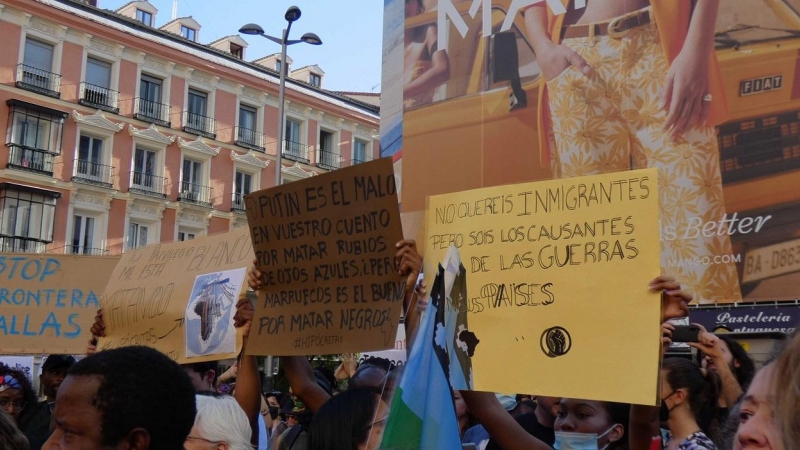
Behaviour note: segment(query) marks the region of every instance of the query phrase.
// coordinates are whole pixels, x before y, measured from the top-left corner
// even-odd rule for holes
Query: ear
[[[124,440],[128,441],[127,442],[127,449],[132,450],[146,450],[150,449],[150,440],[149,432],[143,428],[135,428],[129,432],[127,436]]]
[[[687,393],[686,389],[682,388],[678,388],[675,392],[674,398],[676,399],[675,404],[676,407],[686,402],[687,400]]]
[[[609,443],[617,442],[623,438],[624,434],[624,426],[621,424],[615,424],[609,433],[608,436]]]
[[[205,374],[205,378],[209,383],[209,384],[213,386],[213,381],[215,378],[216,374],[214,370],[208,370]]]

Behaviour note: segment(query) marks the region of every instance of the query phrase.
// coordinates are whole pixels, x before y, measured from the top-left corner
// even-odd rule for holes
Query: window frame
[[[26,241],[32,241],[46,246],[54,241],[54,232],[57,208],[57,201],[60,197],[59,193],[17,185],[10,183],[0,183],[0,238],[22,239]],[[39,215],[39,221],[38,234],[32,235],[31,226],[34,222],[32,215],[34,204],[41,205],[41,211]],[[28,213],[27,219],[20,220],[19,214],[21,201],[27,203]],[[7,222],[11,204],[8,199],[14,200],[13,209],[13,221],[10,228]],[[20,231],[20,226],[24,226],[25,232]],[[45,229],[49,220],[49,230]]]

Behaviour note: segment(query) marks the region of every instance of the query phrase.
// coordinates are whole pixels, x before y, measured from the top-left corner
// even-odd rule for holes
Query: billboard
[[[614,3],[614,11],[602,11],[604,2],[551,0],[386,0],[384,54],[384,80],[397,79],[402,65],[402,83],[384,83],[387,114],[391,115],[382,133],[382,144],[398,159],[403,179],[401,196],[405,236],[420,235],[408,226],[422,227],[426,197],[484,187],[654,167],[659,169],[661,199],[659,221],[663,273],[675,276],[700,304],[795,299],[800,273],[800,83],[795,83],[800,65],[800,0],[730,0],[718,11],[710,11],[707,3],[684,0],[626,0]],[[398,27],[400,13],[403,17],[402,44]]]

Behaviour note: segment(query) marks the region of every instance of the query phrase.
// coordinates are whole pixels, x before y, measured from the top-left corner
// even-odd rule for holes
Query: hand
[[[725,364],[725,360],[720,343],[720,339],[715,335],[708,332],[701,324],[692,324],[700,327],[699,342],[695,343],[691,342],[687,344],[697,349],[710,358],[713,363],[717,366],[721,364]]]
[[[680,284],[676,282],[674,278],[667,276],[659,276],[650,282],[649,286],[649,290],[653,292],[662,292],[661,322],[665,322],[670,319],[684,317],[689,315],[688,303],[692,301],[693,297],[690,293],[681,290]]]
[[[93,339],[96,345],[96,337],[106,337],[105,330],[105,326],[103,316],[103,309],[98,309],[96,313],[95,320],[90,329]]]
[[[398,268],[398,275],[407,275],[406,284],[406,292],[410,292],[414,289],[422,269],[422,259],[417,250],[415,240],[401,240],[396,244],[397,252],[395,256],[396,264]]]
[[[591,67],[583,57],[569,47],[551,43],[545,47],[545,51],[541,52],[537,60],[546,81],[550,81],[568,69],[573,66],[585,75],[589,75],[591,71]]]
[[[243,338],[248,338],[254,315],[254,307],[249,298],[241,298],[236,305],[236,312],[234,316],[234,327],[243,329]]]
[[[219,376],[218,381],[224,381],[236,378],[238,373],[238,361],[236,361],[231,367],[222,374]]]
[[[661,106],[668,113],[662,130],[669,133],[670,140],[674,141],[686,131],[697,125],[703,125],[709,116],[710,110],[710,102],[702,100],[709,92],[710,85],[708,67],[708,55],[694,48],[686,47],[679,53],[670,66],[661,95]]]
[[[259,290],[262,286],[262,273],[257,269],[257,265],[258,261],[254,258],[253,265],[248,269],[247,278],[248,286],[255,291]]]
[[[661,358],[663,359],[667,350],[672,343],[672,333],[675,329],[673,324],[669,322],[664,322],[661,326],[662,333],[661,344]]]

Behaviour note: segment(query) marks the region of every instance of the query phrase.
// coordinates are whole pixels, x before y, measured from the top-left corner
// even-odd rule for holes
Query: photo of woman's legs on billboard
[[[733,253],[724,220],[725,211],[716,135],[713,127],[704,126],[708,106],[697,103],[714,101],[706,90],[693,102],[691,98],[678,105],[662,105],[663,91],[666,84],[677,85],[677,80],[667,80],[671,75],[669,62],[663,51],[657,26],[648,7],[612,20],[589,25],[577,25],[563,28],[561,45],[575,52],[567,68],[546,82],[554,144],[550,149],[550,161],[555,179],[651,167],[659,168],[662,271],[673,276],[691,291],[699,303],[741,301],[741,294],[736,266],[730,257]]]

